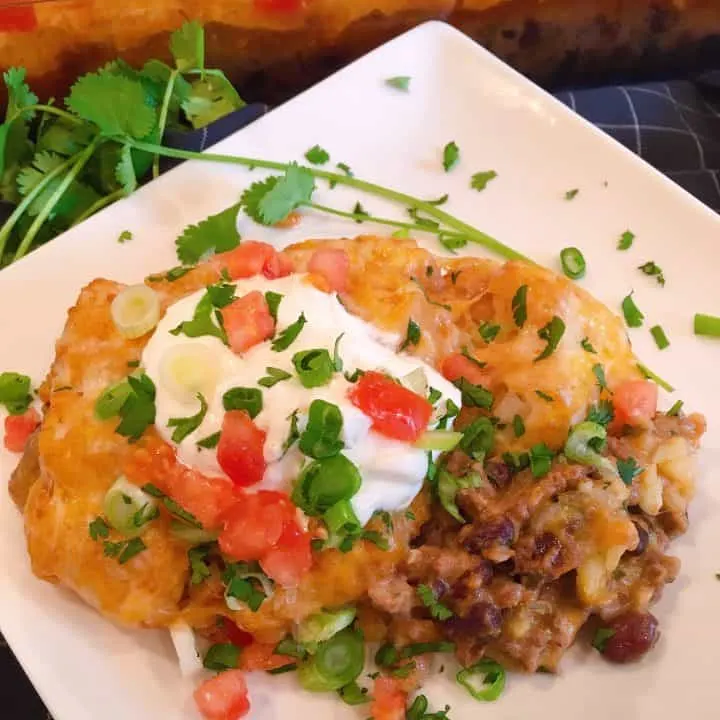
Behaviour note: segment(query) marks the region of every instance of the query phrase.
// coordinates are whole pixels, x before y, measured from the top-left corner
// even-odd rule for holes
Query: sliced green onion
[[[223,406],[226,411],[243,410],[253,419],[263,410],[263,397],[262,393],[258,388],[240,387],[234,387],[223,394]]]
[[[581,251],[575,247],[565,247],[560,254],[560,258],[563,271],[566,276],[572,279],[580,279],[585,276],[586,268],[586,261]]]
[[[298,678],[302,687],[308,691],[319,692],[338,690],[356,680],[363,670],[365,658],[365,649],[362,635],[347,627],[327,641],[319,644],[316,653],[307,661],[300,665],[298,672]]]
[[[327,641],[335,635],[351,625],[357,615],[354,607],[339,609],[335,611],[325,611],[312,615],[301,622],[297,629],[296,636],[300,643],[310,648],[314,645]]]
[[[368,692],[367,688],[361,687],[354,681],[343,687],[338,691],[338,693],[341,699],[347,704],[352,706],[364,704],[370,702],[372,699]]]
[[[342,531],[351,533],[358,532],[362,529],[360,522],[355,513],[349,500],[341,500],[333,505],[324,513],[323,518],[331,534],[336,534]]]
[[[304,387],[309,389],[326,385],[332,377],[335,371],[335,366],[332,357],[327,349],[313,349],[299,352],[294,355],[292,360],[301,383]]]
[[[624,298],[622,302],[622,309],[625,320],[628,327],[633,328],[641,327],[645,316],[639,309],[635,303],[631,293]]]
[[[110,308],[111,316],[116,327],[122,336],[128,339],[134,339],[143,336],[157,325],[160,317],[160,299],[156,292],[144,284],[126,287],[113,300]]]
[[[361,476],[356,466],[341,453],[335,456],[314,461],[304,469],[298,478],[292,496],[293,502],[307,514],[315,516],[320,515],[341,500],[347,500],[356,494],[361,484]]]
[[[601,424],[589,421],[584,421],[574,426],[571,430],[565,445],[564,452],[567,458],[571,461],[603,470],[612,474],[616,474],[615,467],[609,459],[601,455],[598,451],[604,447],[607,437],[607,428]]]
[[[651,334],[659,350],[662,350],[668,347],[670,343],[662,327],[657,324],[650,329]]]
[[[681,411],[684,404],[683,400],[677,400],[671,407],[667,412],[666,415],[671,416],[678,416]]]
[[[675,391],[675,388],[662,378],[652,371],[646,366],[638,362],[637,366],[638,370],[642,373],[645,378],[654,382],[667,392],[671,393]]]
[[[463,437],[463,433],[444,430],[431,430],[424,433],[415,443],[415,447],[423,450],[447,452],[455,448]]]
[[[127,379],[121,381],[108,387],[97,399],[94,408],[95,416],[100,420],[107,420],[118,415],[119,412],[133,391]]]
[[[703,314],[695,314],[694,319],[694,332],[696,335],[712,337],[720,337],[720,317]]]
[[[157,501],[138,487],[128,481],[125,477],[121,476],[115,482],[105,496],[103,504],[104,512],[111,526],[119,532],[128,537],[138,536],[144,532],[148,523],[158,515]]]
[[[172,535],[193,545],[198,545],[215,541],[218,537],[219,533],[206,530],[202,528],[195,527],[179,521],[173,520],[170,527],[170,531]]]
[[[308,421],[305,429],[302,433],[299,440],[299,448],[306,456],[316,459],[328,458],[338,454],[343,449],[344,444],[340,437],[343,426],[343,416],[338,406],[318,398],[311,403],[308,413]]]
[[[485,702],[491,702],[497,700],[504,690],[506,681],[506,673],[504,668],[498,663],[490,659],[482,659],[477,663],[458,672],[456,676],[457,682],[467,690],[474,699]]]

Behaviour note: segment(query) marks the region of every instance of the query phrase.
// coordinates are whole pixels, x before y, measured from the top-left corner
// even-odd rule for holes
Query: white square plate
[[[719,468],[720,412],[713,407],[720,394],[720,343],[693,337],[693,312],[719,313],[718,251],[720,220],[701,204],[458,32],[443,24],[429,23],[384,46],[216,146],[216,152],[298,161],[317,142],[330,151],[334,162],[347,162],[358,176],[429,198],[450,193],[447,209],[549,267],[557,267],[560,248],[577,244],[586,254],[589,270],[583,285],[614,309],[631,289],[647,318],[645,328],[630,331],[639,357],[675,384],[687,407],[707,413],[710,423],[703,454],[705,468]],[[425,688],[435,709],[450,703],[452,720],[482,716],[491,720],[530,718],[621,720],[717,717],[717,669],[720,663],[720,581],[720,524],[715,520],[720,490],[706,472],[692,507],[691,530],[673,546],[684,562],[680,576],[656,609],[665,633],[657,648],[643,663],[627,667],[609,666],[591,650],[577,649],[566,659],[561,676],[513,676],[501,701],[482,707],[456,687],[448,670]],[[4,490],[0,494],[0,565],[4,575],[0,597],[0,622],[3,632],[57,720],[195,719],[189,682],[182,681],[167,633],[125,630],[110,624],[67,592],[36,580],[30,572],[20,516]],[[151,272],[175,265],[174,240],[183,227],[236,202],[239,192],[260,175],[238,168],[193,161],[175,170],[0,273],[0,370],[15,369],[41,380],[52,358],[54,342],[82,285],[99,275],[134,283]],[[319,719],[363,717],[363,710],[345,707],[336,699],[300,693],[292,676],[252,678],[253,718],[315,717]],[[241,220],[241,232],[285,245],[309,236],[336,236],[374,229],[312,216],[290,231],[268,231]],[[401,209],[343,188],[319,191],[318,201],[350,209],[359,198],[370,212],[400,216]],[[460,164],[447,175],[441,168],[442,147],[453,139],[461,149]],[[668,280],[664,290],[635,268],[649,259],[660,263]],[[494,168],[499,176],[481,194],[468,187],[471,174]],[[673,344],[662,354],[655,349],[647,328],[661,322]],[[412,75],[409,94],[386,87],[385,77]],[[628,228],[637,235],[632,250],[617,252],[616,239]],[[5,483],[17,458],[0,456],[0,476]],[[122,246],[116,239],[127,228],[135,238]],[[573,202],[563,198],[570,188],[581,189]]]

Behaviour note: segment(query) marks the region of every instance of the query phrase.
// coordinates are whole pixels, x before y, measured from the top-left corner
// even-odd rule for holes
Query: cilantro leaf
[[[565,331],[566,327],[564,322],[559,316],[553,316],[553,318],[542,328],[537,332],[540,339],[545,340],[547,344],[541,354],[534,359],[535,363],[550,356],[556,349]]]
[[[398,351],[402,351],[411,346],[417,346],[421,338],[421,330],[418,324],[411,319],[409,319],[405,338]]]
[[[634,478],[642,472],[642,468],[638,464],[635,458],[631,457],[625,458],[627,459],[618,458],[617,463],[617,469],[621,479],[625,485],[631,485]]]
[[[665,287],[665,279],[663,271],[654,261],[649,261],[638,267],[644,274],[652,277],[654,276],[661,287]]]
[[[188,94],[182,102],[182,108],[188,120],[195,129],[202,128],[223,117],[245,106],[245,102],[241,98],[232,84],[221,71],[214,71],[213,74],[207,74],[191,83]]]
[[[598,363],[592,367],[592,371],[596,378],[600,390],[608,390],[608,388],[604,370],[603,366]]]
[[[88,526],[89,534],[92,539],[96,541],[100,538],[107,538],[109,535],[110,529],[107,523],[103,517],[97,516]]]
[[[31,382],[30,377],[14,372],[2,372],[0,375],[0,405],[4,405],[7,411],[12,415],[20,415],[24,414],[32,402],[32,398],[30,394]]]
[[[642,326],[645,316],[639,309],[635,303],[632,296],[632,292],[624,298],[622,302],[622,309],[625,320],[628,327],[635,328]]]
[[[597,352],[590,341],[586,335],[581,341],[581,347],[587,352],[593,354],[597,354]]]
[[[137,376],[128,376],[127,381],[130,386],[131,391],[118,413],[121,418],[120,424],[116,427],[115,432],[128,438],[131,443],[138,440],[146,429],[155,422],[156,411],[155,400],[156,388],[150,377],[143,373]]]
[[[271,348],[273,351],[278,352],[285,350],[290,346],[299,335],[307,321],[303,313],[301,313],[297,320],[282,331],[272,343]]]
[[[279,383],[288,380],[293,376],[289,373],[281,369],[273,367],[266,367],[266,371],[267,375],[258,380],[258,384],[263,387],[270,388]]]
[[[565,194],[565,200],[569,201],[574,199],[578,194],[579,193],[579,189],[575,188],[575,189],[568,190]]]
[[[468,243],[468,239],[466,236],[452,232],[440,232],[438,236],[438,240],[446,249],[455,254],[455,250],[465,247]]]
[[[497,172],[493,170],[483,171],[474,174],[471,179],[471,188],[480,191],[485,190],[488,184],[497,177]]]
[[[221,285],[217,286],[209,286],[193,312],[193,319],[185,321],[169,332],[174,335],[184,334],[190,337],[213,336],[218,338],[227,345],[227,337],[222,324],[222,316],[216,308],[224,307],[232,301],[235,287],[231,285]],[[213,322],[214,317],[217,323]],[[230,289],[232,293],[226,290]]]
[[[523,327],[527,319],[527,299],[528,285],[521,285],[516,292],[512,299],[512,311],[514,320],[516,325],[521,328]]]
[[[143,540],[138,536],[124,542],[118,558],[118,563],[122,565],[126,563],[131,559],[147,548]]]
[[[178,259],[184,264],[194,264],[198,262],[210,253],[222,253],[233,249],[239,245],[241,239],[237,227],[237,216],[240,204],[236,204],[226,209],[209,217],[194,225],[187,226],[175,242]]]
[[[219,443],[221,437],[221,433],[222,432],[218,431],[196,442],[197,447],[203,449],[212,449],[216,448]]]
[[[34,116],[34,110],[23,110],[38,103],[38,98],[36,94],[30,90],[29,85],[25,82],[26,74],[26,68],[11,67],[2,75],[7,89],[8,98],[6,116],[7,120],[13,119],[16,115],[23,120],[31,120]]]
[[[202,25],[196,21],[186,22],[177,30],[170,35],[170,49],[178,69],[183,72],[195,68],[200,69],[204,68],[205,52],[205,33]]]
[[[636,235],[628,230],[623,233],[618,241],[617,248],[619,250],[628,250],[632,245]]]
[[[208,556],[210,549],[210,545],[202,545],[188,549],[188,558],[191,574],[191,585],[198,585],[211,576],[210,568],[207,562]]]
[[[479,326],[478,330],[481,337],[486,343],[491,343],[497,336],[501,329],[501,326],[498,324],[493,324],[489,322],[484,322]]]
[[[385,84],[388,86],[404,92],[408,92],[411,80],[411,76],[395,76],[385,80]]]
[[[138,139],[143,138],[150,134],[156,123],[155,111],[145,103],[145,92],[141,83],[122,76],[102,71],[83,76],[74,84],[66,101],[68,108],[79,117],[96,125],[102,134],[110,136],[127,136]]]
[[[518,438],[522,437],[525,433],[525,425],[523,419],[520,415],[516,414],[513,419],[512,424],[515,437]]]
[[[587,421],[593,422],[607,427],[614,418],[614,411],[612,403],[608,400],[600,400],[597,404],[590,407],[587,417]]]
[[[446,173],[448,172],[456,166],[460,158],[460,151],[458,146],[453,140],[445,145],[443,152],[443,167]]]
[[[260,212],[259,208],[259,204],[263,197],[274,188],[280,179],[280,176],[270,176],[261,181],[258,181],[247,187],[241,196],[239,205],[243,212],[258,224],[266,224]]]
[[[418,596],[422,602],[428,609],[432,617],[438,620],[443,621],[452,617],[454,613],[448,608],[437,600],[433,591],[428,585],[421,584],[417,586],[417,592]]]
[[[200,410],[194,415],[182,418],[169,418],[167,425],[170,428],[175,428],[172,434],[172,439],[174,443],[179,443],[186,437],[196,430],[202,424],[208,409],[208,405],[203,395],[199,393],[196,395],[200,402]]]
[[[536,395],[542,399],[547,402],[554,402],[554,397],[551,395],[542,391],[543,390],[536,389],[535,391]]]
[[[328,152],[320,146],[316,144],[306,152],[304,156],[309,163],[316,165],[324,165],[330,160],[330,156]]]
[[[120,152],[120,159],[115,169],[115,177],[117,181],[121,186],[126,196],[129,195],[136,190],[138,185],[137,180],[136,173],[132,158],[130,146],[124,145]]]
[[[283,220],[294,210],[301,205],[309,203],[315,188],[315,183],[313,175],[308,169],[300,167],[297,163],[291,163],[283,176],[279,178],[272,188],[264,194],[258,203],[258,210],[264,224],[273,225]]]
[[[529,453],[530,468],[532,473],[535,478],[541,478],[549,473],[555,453],[544,443],[540,443],[531,447]]]
[[[117,241],[118,243],[123,244],[132,240],[133,238],[133,233],[128,230],[123,230],[119,235]]]

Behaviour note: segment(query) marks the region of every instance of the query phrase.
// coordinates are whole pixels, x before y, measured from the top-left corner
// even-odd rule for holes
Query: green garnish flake
[[[445,172],[449,172],[458,164],[460,157],[460,150],[457,144],[453,140],[445,145],[443,152],[443,167]]]
[[[339,169],[342,173],[351,178],[355,176],[349,165],[343,162],[341,162],[336,164],[337,169]]]
[[[614,409],[611,401],[607,400],[600,400],[597,404],[590,406],[586,420],[607,427],[612,421],[614,417]]]
[[[694,317],[694,333],[699,336],[716,337],[720,337],[720,317],[704,314],[697,313]]]
[[[29,407],[32,401],[31,390],[31,381],[30,377],[19,373],[7,371],[0,373],[0,405],[3,405],[11,415],[21,415],[25,413]]]
[[[316,165],[325,165],[330,159],[330,154],[323,148],[317,144],[306,152],[304,156],[309,163]]]
[[[258,384],[266,388],[270,388],[279,383],[288,380],[293,376],[289,373],[281,369],[273,367],[266,367],[266,371],[267,375],[258,380]]]
[[[603,652],[608,642],[615,634],[615,630],[607,628],[599,628],[596,632],[592,644],[593,647],[600,652]]]
[[[307,322],[303,312],[301,313],[297,320],[282,331],[271,344],[271,349],[276,352],[280,352],[286,350],[293,343],[300,333]]]
[[[650,328],[651,334],[659,350],[663,350],[669,347],[670,343],[665,333],[664,329],[661,326],[657,325]]]
[[[637,366],[638,370],[642,373],[645,378],[654,382],[667,392],[672,393],[675,389],[672,385],[659,376],[642,363],[638,363]]]
[[[485,190],[489,182],[497,178],[497,172],[493,170],[477,172],[472,176],[470,185],[473,190],[480,191]]]
[[[531,471],[534,477],[539,479],[547,475],[550,470],[555,454],[545,443],[540,443],[531,447],[529,453],[529,458]]]
[[[181,263],[189,266],[197,263],[212,253],[220,253],[232,250],[240,244],[240,235],[237,228],[238,203],[218,213],[210,216],[196,224],[189,225],[175,241],[177,256]]]
[[[316,399],[311,404],[309,409],[307,426],[300,436],[299,441],[299,448],[303,454],[314,459],[320,459],[335,456],[344,448],[344,443],[340,438],[343,426],[343,419],[342,414],[338,406],[320,399]]]
[[[405,338],[398,351],[402,351],[411,346],[416,346],[419,344],[421,337],[421,330],[418,324],[411,319],[408,322]]]
[[[156,410],[155,401],[156,388],[153,382],[145,373],[135,376],[130,376],[126,379],[130,389],[124,401],[115,414],[120,416],[121,421],[114,431],[127,438],[131,443],[138,440],[147,428],[155,423]]]
[[[469,240],[466,236],[456,233],[440,232],[438,235],[438,239],[441,245],[455,255],[455,251],[464,247],[468,244]]]
[[[105,541],[103,545],[105,557],[110,557],[117,558],[118,563],[122,565],[126,563],[147,548],[147,547],[141,538],[136,537],[127,540],[116,542]]]
[[[118,243],[123,244],[133,239],[133,235],[131,231],[125,230],[119,234],[118,239]]]
[[[198,428],[202,423],[206,415],[208,409],[208,405],[203,395],[198,392],[197,397],[200,402],[200,409],[195,415],[183,418],[170,418],[166,426],[170,428],[175,428],[171,437],[174,443],[179,443]]]
[[[513,419],[512,422],[513,431],[516,438],[522,437],[525,433],[525,425],[523,419],[520,415],[516,414]]]
[[[313,173],[309,168],[303,167],[293,162],[288,165],[283,175],[279,176],[271,176],[250,186],[241,196],[240,205],[243,211],[257,223],[270,226],[278,223],[287,218],[289,214],[302,205],[309,204],[315,189],[315,182]]]
[[[622,309],[625,320],[628,327],[635,328],[642,326],[645,316],[639,309],[635,303],[632,296],[632,292],[624,298],[622,302]]]
[[[478,330],[481,337],[486,343],[490,343],[494,341],[501,329],[501,326],[499,324],[495,324],[488,322],[484,322],[479,326]]]
[[[277,322],[277,315],[280,303],[284,297],[282,294],[271,291],[265,293],[264,297],[270,313],[274,321]]]
[[[207,287],[205,293],[194,310],[192,319],[181,323],[169,332],[174,335],[184,334],[189,337],[214,336],[227,345],[227,336],[224,329],[220,310],[235,300],[235,285],[220,283],[219,284]]]
[[[211,571],[207,561],[210,548],[207,544],[188,549],[188,561],[191,574],[191,585],[198,585],[211,576]]]
[[[678,416],[680,413],[684,404],[683,400],[677,400],[666,413],[667,416]]]
[[[470,382],[466,378],[462,377],[458,380],[454,382],[455,386],[462,392],[462,403],[467,406],[478,407],[484,409],[490,409],[494,401],[494,397],[491,391],[480,385],[476,385]]]
[[[512,299],[512,304],[511,304],[514,321],[517,327],[522,328],[527,320],[527,299],[528,285],[521,285],[516,292]]]
[[[427,585],[422,584],[417,587],[417,594],[421,601],[428,609],[432,617],[437,620],[443,621],[448,619],[453,616],[453,612],[443,604],[438,601],[432,589]]]
[[[545,359],[554,353],[565,331],[566,327],[564,322],[559,316],[553,316],[553,318],[542,328],[537,332],[540,339],[545,341],[547,344],[541,354],[534,359],[534,363]]]
[[[105,538],[109,537],[110,528],[106,521],[103,517],[99,516],[88,524],[89,534],[92,540],[96,541],[101,538]]]
[[[388,86],[403,92],[409,92],[409,89],[411,81],[411,76],[395,76],[385,80],[385,84]]]
[[[599,387],[601,391],[609,389],[607,383],[604,368],[601,363],[597,363],[592,367],[592,371],[596,378]]]
[[[619,240],[618,239],[617,249],[622,251],[627,250],[631,247],[633,243],[636,236],[630,230],[626,230],[628,231],[623,232]]]
[[[632,484],[633,479],[642,472],[642,468],[638,464],[635,458],[629,457],[625,459],[619,458],[617,461],[617,469],[620,477],[624,484],[628,485]]]
[[[230,389],[223,394],[223,404],[224,410],[228,412],[237,410],[246,412],[252,420],[263,410],[263,398],[262,393],[258,388],[240,387],[236,387]]]
[[[196,442],[197,447],[203,449],[213,449],[217,447],[219,443],[221,436],[221,432],[219,431],[200,440]]]
[[[661,287],[665,287],[666,281],[662,270],[654,261],[649,261],[638,267],[644,274],[653,277],[655,277],[658,283]]]
[[[564,196],[565,200],[569,201],[574,199],[578,194],[579,193],[579,189],[577,188],[567,190]]]
[[[581,341],[581,345],[582,349],[589,353],[593,354],[597,354],[596,350],[590,341],[588,337],[584,337]]]
[[[237,646],[231,643],[218,643],[210,646],[203,660],[203,665],[206,669],[214,671],[222,671],[238,667],[241,649]]]
[[[537,389],[535,391],[536,395],[542,399],[547,402],[554,402],[555,398],[551,395],[541,390]]]

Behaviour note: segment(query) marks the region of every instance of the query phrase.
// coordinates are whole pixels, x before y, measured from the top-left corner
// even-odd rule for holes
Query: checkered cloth
[[[670,82],[557,92],[557,97],[579,114],[605,131],[715,210],[720,212],[720,71],[706,75],[694,82]],[[52,720],[0,635],[0,705],[2,717],[30,720]],[[170,145],[187,149],[202,150],[262,116],[268,108],[254,103],[206,128],[188,134],[176,133],[166,135],[165,142]],[[166,161],[163,169],[171,167],[177,161]]]
[[[683,81],[612,87],[560,92],[557,97],[576,112],[606,132],[716,211],[720,213],[720,71],[702,76],[694,83]]]

